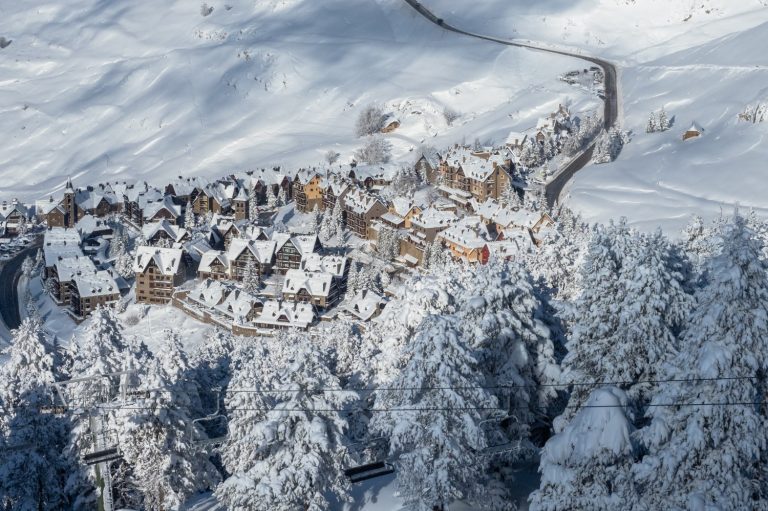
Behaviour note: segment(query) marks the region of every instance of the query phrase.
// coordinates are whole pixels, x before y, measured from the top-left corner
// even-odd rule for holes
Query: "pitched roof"
[[[136,255],[134,259],[134,271],[138,273],[142,273],[146,270],[150,263],[154,262],[156,266],[163,275],[174,275],[178,273],[182,259],[183,253],[182,249],[170,248],[161,248],[146,246],[141,246],[137,248]]]
[[[210,273],[212,265],[217,262],[221,264],[227,269],[229,266],[229,260],[226,254],[220,251],[214,250],[210,250],[201,254],[200,264],[199,262],[198,271],[201,272]]]
[[[181,242],[184,237],[188,234],[187,230],[174,224],[170,223],[166,218],[160,219],[162,220],[147,223],[142,226],[142,234],[145,239],[150,240],[161,231],[165,232],[173,242]]]
[[[306,328],[315,320],[315,313],[313,308],[310,304],[294,302],[282,302],[274,300],[269,300],[264,303],[263,311],[254,322],[261,325],[270,326],[289,326],[299,328]]]
[[[266,241],[236,238],[231,241],[227,254],[229,261],[233,261],[239,257],[245,250],[249,250],[256,258],[259,263],[270,263],[276,251],[276,243],[274,240]]]
[[[325,272],[337,277],[343,276],[348,264],[348,258],[344,256],[328,255],[324,256],[318,253],[309,253],[301,260],[301,269],[307,272]]]
[[[359,319],[363,321],[369,321],[386,301],[383,297],[368,289],[364,289],[357,292],[354,296],[346,305],[346,310]]]
[[[333,275],[329,273],[311,272],[295,269],[289,269],[286,274],[282,289],[283,293],[289,293],[293,294],[298,293],[302,290],[306,290],[309,295],[314,296],[322,296],[327,297],[330,293]]]
[[[364,214],[371,210],[377,202],[383,206],[383,202],[377,197],[363,190],[357,189],[346,194],[342,200],[344,207],[358,214]]]
[[[174,218],[177,218],[181,216],[181,206],[175,204],[170,196],[163,196],[156,200],[147,200],[143,207],[143,217],[146,219],[151,219],[160,211],[164,209],[171,213]]]
[[[440,233],[438,236],[447,241],[469,249],[474,249],[481,248],[493,240],[491,238],[480,217],[474,216],[462,218],[463,219]]]

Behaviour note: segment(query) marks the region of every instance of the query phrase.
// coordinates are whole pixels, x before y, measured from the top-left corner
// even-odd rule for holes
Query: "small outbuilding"
[[[696,138],[702,135],[704,131],[698,124],[694,122],[682,135],[682,140],[685,141],[694,138]]]

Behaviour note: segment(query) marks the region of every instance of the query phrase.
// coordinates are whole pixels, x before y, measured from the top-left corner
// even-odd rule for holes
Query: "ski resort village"
[[[224,3],[29,0],[0,6],[0,341],[0,510],[199,511],[768,511],[768,113],[767,6],[764,0],[655,0],[546,2],[430,0],[234,0]]]

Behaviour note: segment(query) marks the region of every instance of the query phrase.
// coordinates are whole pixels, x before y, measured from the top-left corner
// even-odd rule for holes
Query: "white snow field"
[[[731,1],[727,0],[676,1],[660,0],[586,0],[527,3],[522,1],[469,3],[458,0],[429,0],[424,3],[453,25],[479,33],[513,39],[530,39],[587,52],[615,61],[620,69],[621,125],[635,134],[615,163],[588,167],[578,173],[570,188],[568,203],[592,222],[625,216],[637,227],[649,231],[661,225],[673,237],[694,213],[711,218],[736,207],[768,213],[767,124],[737,123],[737,115],[749,104],[768,102],[768,56],[764,48],[768,35],[768,9],[764,0]],[[646,135],[645,128],[650,112],[664,107],[675,122],[669,132]],[[680,135],[695,121],[705,129],[705,137],[683,143]]]
[[[213,12],[203,17],[200,3],[185,0],[117,2],[94,0],[32,0],[0,3],[0,34],[13,42],[0,53],[0,179],[2,195],[32,200],[61,188],[69,174],[77,186],[110,179],[145,179],[159,184],[178,175],[222,176],[232,171],[280,164],[292,169],[321,163],[329,148],[340,152],[344,163],[363,142],[352,133],[359,110],[375,101],[397,116],[403,125],[387,137],[394,145],[394,157],[408,159],[422,141],[438,147],[465,140],[504,140],[509,131],[532,127],[538,118],[569,98],[574,112],[600,108],[599,99],[556,80],[559,74],[583,65],[575,59],[534,53],[449,34],[422,19],[401,0],[246,0],[210,1]],[[442,114],[446,105],[463,115],[449,126]]]

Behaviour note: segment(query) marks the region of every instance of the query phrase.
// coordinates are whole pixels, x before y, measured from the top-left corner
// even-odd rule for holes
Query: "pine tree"
[[[510,437],[496,441],[509,440],[520,441],[529,453],[536,451],[529,441],[530,429],[544,413],[555,396],[553,387],[539,385],[557,383],[560,377],[559,367],[555,361],[554,348],[549,330],[539,317],[542,305],[535,295],[529,275],[520,265],[512,265],[508,262],[492,260],[488,265],[468,270],[467,286],[462,295],[466,297],[457,312],[462,328],[463,339],[475,350],[479,362],[485,373],[488,386],[499,386],[495,392],[498,402],[507,404],[506,414],[515,418],[507,432]],[[510,385],[524,387],[511,389]]]
[[[52,385],[59,377],[55,367],[56,355],[44,337],[41,324],[30,319],[25,319],[17,330],[12,331],[12,342],[6,352],[7,358],[0,367],[0,407],[3,411],[0,421],[0,508],[27,511],[35,511],[43,509],[72,509],[71,497],[68,493],[67,482],[68,475],[78,464],[63,453],[69,433],[69,422],[65,419],[42,411],[41,407],[52,405]]]
[[[542,452],[539,470],[541,474],[540,488],[530,496],[530,511],[592,510],[597,511],[611,511],[621,509],[630,509],[639,500],[632,484],[631,471],[635,450],[631,437],[632,432],[631,417],[624,392],[614,387],[605,387],[593,391],[586,402],[587,407],[580,409],[571,422],[559,433],[548,440]],[[665,504],[657,509],[670,509]]]
[[[279,190],[277,197],[277,206],[282,206],[286,204],[286,194],[285,190],[286,189],[281,186],[280,185]]]
[[[23,275],[28,278],[31,278],[33,273],[34,267],[34,263],[31,256],[27,256],[23,261],[21,270]]]
[[[321,223],[321,215],[319,209],[319,207],[316,203],[312,210],[310,215],[308,224],[309,232],[313,233],[317,233],[320,227]]]
[[[344,227],[342,210],[341,201],[337,200],[332,211],[329,230],[331,234],[331,237],[336,237],[338,241],[338,244],[341,244],[341,240],[343,236],[344,232]]]
[[[686,380],[659,387],[651,404],[682,403],[749,403],[745,405],[721,406],[657,406],[649,408],[650,425],[638,433],[648,453],[635,470],[643,501],[648,508],[685,509],[765,509],[768,499],[765,490],[766,480],[763,471],[767,453],[765,394],[767,361],[763,355],[768,349],[768,267],[760,255],[763,246],[747,226],[745,220],[737,214],[718,233],[717,250],[706,266],[707,285],[696,292],[697,305],[687,323],[688,327],[683,335],[684,350],[666,368],[665,379]]]
[[[449,261],[450,257],[440,241],[436,239],[431,243],[429,251],[428,269],[442,269]]]
[[[651,112],[649,116],[648,122],[646,126],[646,133],[653,133],[658,131],[658,123],[657,118],[655,112]]]
[[[248,205],[249,209],[248,213],[248,217],[252,225],[259,225],[259,220],[260,212],[258,202],[258,197],[255,188],[249,195]]]
[[[147,376],[142,385],[147,389],[148,397],[139,400],[137,406],[117,411],[123,457],[130,468],[129,476],[123,485],[140,494],[144,509],[179,509],[192,494],[215,486],[219,479],[218,473],[204,452],[196,448],[194,441],[206,437],[199,425],[192,423],[191,410],[200,408],[196,386],[186,379],[190,367],[177,333],[171,330],[163,330],[160,348],[156,356],[147,366]]]
[[[184,217],[184,228],[190,231],[192,231],[196,225],[196,222],[192,202],[190,198],[187,203],[185,208]]]
[[[343,447],[346,422],[337,410],[348,406],[358,397],[352,392],[319,392],[323,388],[341,388],[338,379],[332,375],[311,342],[304,341],[297,349],[294,360],[281,372],[272,407],[259,392],[237,397],[238,402],[227,401],[233,417],[229,437],[222,456],[225,466],[232,475],[216,489],[217,497],[230,509],[248,508],[258,501],[260,506],[278,511],[300,510],[319,511],[330,508],[328,498],[332,496],[339,500],[348,500],[348,483],[343,473],[345,454]],[[232,381],[245,384],[240,388],[248,389],[259,383],[258,372],[246,364],[236,372]],[[240,376],[240,371],[250,371]]]
[[[267,207],[270,209],[275,209],[278,205],[278,198],[275,193],[273,186],[268,186],[267,193]]]
[[[664,108],[662,106],[662,108],[659,114],[658,123],[658,129],[663,132],[663,131],[667,131],[670,127],[668,118]]]
[[[444,509],[458,499],[476,498],[477,485],[485,478],[485,462],[480,452],[487,447],[486,433],[481,423],[485,415],[483,409],[492,410],[497,408],[496,398],[480,387],[483,380],[477,361],[461,338],[459,322],[449,317],[435,316],[427,318],[409,346],[410,359],[402,372],[390,386],[394,389],[409,389],[378,391],[376,398],[377,408],[388,408],[391,412],[374,416],[371,422],[371,431],[389,438],[391,456],[396,457],[398,466],[397,483],[406,508],[423,510]]]
[[[257,294],[261,286],[258,263],[254,257],[250,257],[247,262],[244,270],[242,282],[243,288],[246,293],[253,295]]]

